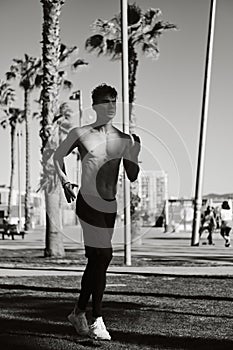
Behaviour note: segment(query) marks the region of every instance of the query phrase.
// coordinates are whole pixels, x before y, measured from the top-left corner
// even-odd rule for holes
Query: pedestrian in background
[[[223,201],[221,210],[220,211],[221,224],[220,231],[221,236],[224,238],[225,242],[225,247],[229,247],[231,246],[230,239],[230,233],[232,229],[232,210],[228,202],[229,201]]]
[[[207,235],[208,244],[210,245],[214,245],[213,240],[213,233],[216,227],[216,223],[214,211],[214,208],[210,206],[209,205],[203,214],[201,222],[201,226],[199,231],[200,239],[201,237],[201,236],[204,231],[208,231],[208,237]]]

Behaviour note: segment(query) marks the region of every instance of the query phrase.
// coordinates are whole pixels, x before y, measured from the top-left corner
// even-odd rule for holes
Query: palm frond
[[[26,63],[28,60],[29,62],[29,55],[25,53],[24,55]]]
[[[41,113],[39,112],[33,112],[32,117],[34,119],[41,119]]]
[[[16,65],[22,65],[23,64],[23,60],[21,59],[17,59],[13,58],[12,60],[15,64],[16,62]]]
[[[5,119],[1,121],[0,124],[3,129],[6,129],[8,124],[8,123],[7,119]]]
[[[6,79],[8,80],[15,79],[17,77],[16,73],[12,72],[8,71],[10,72],[6,72]]]
[[[62,123],[66,120],[70,120],[72,116],[73,112],[68,103],[66,102],[62,102],[59,106],[58,112],[55,116],[52,122],[53,122],[53,124],[57,122],[60,124],[58,125],[64,124]]]
[[[172,29],[176,29],[176,26],[174,24],[166,23],[162,21],[157,21],[149,31],[145,33],[145,35],[149,35],[150,38],[156,37],[162,34],[163,31]]]
[[[104,43],[104,39],[103,35],[97,34],[88,38],[85,43],[85,49],[90,52],[96,51],[100,53],[99,54],[103,53]]]
[[[119,59],[121,57],[122,53],[122,42],[119,40],[118,40],[115,42],[114,49],[112,57],[114,59]]]
[[[106,21],[98,20],[93,23],[92,28],[95,32],[109,39],[113,39],[119,36],[120,38],[121,34],[121,28],[120,23],[117,18],[118,17],[114,17],[113,19]]]
[[[60,49],[60,62],[63,62],[69,58],[70,58],[70,57],[75,51],[78,52],[78,48],[76,46],[70,47],[65,46],[67,45],[61,44]]]
[[[69,90],[73,87],[73,83],[71,81],[67,80],[63,80],[62,84],[64,89],[69,89]]]
[[[88,61],[87,63],[84,59],[78,59],[72,64],[72,68],[76,69],[77,67],[85,65],[88,65]]]
[[[0,80],[0,105],[5,106],[9,106],[16,100],[16,96],[15,91],[8,82],[6,82],[2,80]]]
[[[128,25],[131,26],[135,25],[136,24],[140,21],[142,12],[141,8],[135,3],[128,5]]]
[[[149,8],[151,9],[146,10],[143,17],[144,17],[143,19],[144,21],[144,25],[151,25],[158,17],[162,15],[162,11],[159,9]]]
[[[144,42],[142,46],[142,50],[146,55],[146,57],[154,59],[158,59],[159,55],[159,51],[157,43],[158,42],[154,43],[148,42],[150,43],[148,43]]]
[[[96,20],[95,20],[93,24],[91,26],[92,31],[95,32],[101,31],[104,27],[106,22],[108,21],[103,21],[102,19],[98,19]]]
[[[43,75],[41,74],[37,74],[35,78],[35,86],[37,87],[41,87],[43,79]]]
[[[58,73],[59,77],[62,78],[67,75],[67,72],[64,70],[59,70]]]

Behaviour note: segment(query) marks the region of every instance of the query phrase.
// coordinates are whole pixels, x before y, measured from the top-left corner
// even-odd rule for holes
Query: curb
[[[110,274],[117,274],[140,275],[169,276],[172,277],[196,277],[229,278],[233,278],[233,270],[232,266],[221,266],[201,267],[197,267],[165,266],[151,267],[147,266],[143,267],[127,266],[109,266],[107,273]],[[75,274],[81,274],[84,270],[86,266],[74,267],[65,267],[47,266],[49,267],[41,266],[16,266],[12,264],[5,264],[0,266],[0,277],[6,276],[8,270],[10,276],[27,276],[32,275],[32,271],[34,272],[34,276],[52,273],[54,275],[64,275],[65,272],[70,275]]]

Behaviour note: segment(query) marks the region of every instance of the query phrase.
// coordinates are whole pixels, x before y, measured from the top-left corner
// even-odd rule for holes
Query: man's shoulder
[[[87,125],[88,126],[76,127],[72,128],[69,133],[70,136],[72,137],[79,138],[85,134],[89,131],[90,131],[91,127]]]
[[[126,140],[131,140],[131,136],[128,134],[122,131],[114,126],[114,130],[117,134],[118,132],[118,135],[122,138]]]

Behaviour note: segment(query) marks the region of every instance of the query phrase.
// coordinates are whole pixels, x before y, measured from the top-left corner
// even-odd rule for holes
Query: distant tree
[[[22,123],[24,119],[24,111],[18,108],[15,108],[9,107],[5,110],[4,111],[4,115],[2,115],[2,118],[0,124],[5,130],[8,126],[10,127],[11,143],[11,158],[10,179],[10,183],[9,188],[8,199],[7,214],[9,219],[9,221],[12,215],[12,195],[14,187],[15,170],[16,158],[15,135],[16,137],[17,124]],[[19,198],[20,200],[20,196],[19,194]]]
[[[7,80],[16,79],[19,81],[19,85],[24,91],[24,105],[25,127],[25,144],[26,148],[25,155],[25,163],[26,167],[25,184],[25,230],[28,230],[30,227],[30,193],[31,189],[30,182],[30,129],[31,105],[30,96],[32,91],[36,88],[41,87],[42,77],[42,70],[41,59],[29,56],[30,55],[25,54],[23,59],[13,59],[13,63],[10,67],[10,70],[6,74]]]
[[[140,51],[148,57],[153,59],[157,59],[159,54],[158,43],[159,38],[166,30],[176,29],[176,26],[167,22],[159,21],[158,17],[162,15],[160,9],[155,9],[151,8],[145,11],[144,11],[135,3],[128,5],[128,46],[129,68],[129,92],[130,114],[130,129],[131,133],[134,132],[135,123],[135,119],[132,112],[133,104],[135,101],[136,77],[139,60],[138,55]],[[92,26],[95,33],[97,33],[87,39],[85,45],[86,49],[90,52],[96,52],[98,56],[101,55],[105,55],[110,56],[112,60],[121,59],[122,51],[121,22],[121,13],[108,20],[97,19]]]
[[[15,90],[13,89],[9,83],[2,80],[0,80],[0,105],[2,110],[7,110],[12,104],[15,100],[16,99]]]
[[[15,170],[15,131],[16,131],[14,122],[10,123],[10,117],[8,117],[12,114],[9,112],[10,107],[14,102],[16,98],[15,91],[11,86],[10,84],[2,80],[0,80],[0,98],[1,116],[1,120],[0,125],[5,129],[9,124],[11,127],[11,161],[10,180],[10,184],[8,198],[8,209],[7,209],[9,220],[11,216],[12,200],[12,195],[14,182]]]
[[[73,112],[68,103],[66,102],[62,102],[59,106],[59,107],[58,111],[53,120],[53,123],[57,123],[56,124],[59,129],[59,134],[62,135],[58,138],[62,141],[65,135],[67,135],[72,126],[72,121],[71,123]]]

